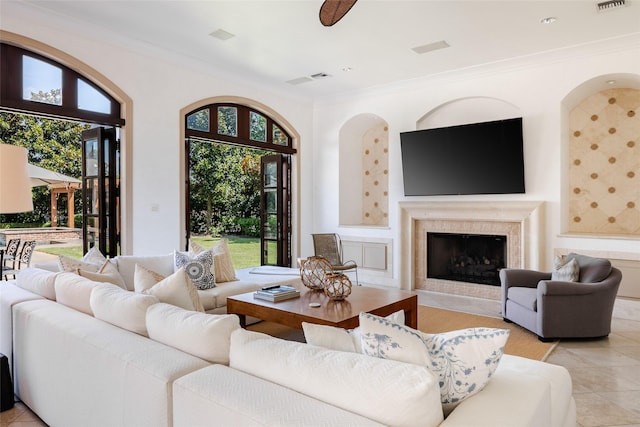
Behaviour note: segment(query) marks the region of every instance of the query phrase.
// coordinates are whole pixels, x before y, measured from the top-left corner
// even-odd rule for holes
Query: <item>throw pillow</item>
[[[386,319],[366,313],[361,313],[359,318],[362,336],[363,353],[373,356],[398,360],[412,363],[425,364],[439,379],[441,399],[445,413],[450,412],[460,402],[484,388],[497,368],[510,332],[506,329],[484,328],[472,328],[438,334],[426,334],[406,326],[393,323]]]
[[[362,353],[361,338],[361,333],[359,327],[349,330],[337,327],[303,322],[302,324],[305,340],[307,344],[313,345],[333,350],[360,353]],[[404,310],[400,310],[384,318],[398,324],[405,324]]]
[[[189,251],[196,255],[208,250],[212,252],[214,259],[214,273],[216,284],[238,280],[228,246],[228,242],[226,238],[222,238],[220,241],[213,245],[210,249],[206,249],[193,240],[190,240],[189,245]]]
[[[101,252],[98,247],[94,246],[83,256],[82,261],[87,263],[94,264],[102,265],[107,259]]]
[[[580,268],[576,260],[572,259],[565,263],[559,255],[554,258],[554,270],[551,279],[555,281],[562,281],[575,282],[578,280],[580,272]]]
[[[181,268],[173,274],[165,278],[160,277],[160,280],[152,285],[151,287],[142,289],[141,293],[153,295],[162,302],[176,306],[187,310],[204,312],[197,290],[191,281],[183,268]],[[144,267],[136,266],[135,278],[144,282],[146,286],[152,283],[160,276]],[[142,286],[136,286],[136,288],[142,288]]]
[[[210,289],[215,287],[215,277],[213,273],[213,255],[211,251],[205,251],[194,256],[186,252],[174,251],[174,270],[176,271],[181,268],[184,268],[186,273],[197,288],[201,290]]]
[[[67,272],[76,273],[79,268],[85,271],[96,272],[99,270],[103,263],[88,262],[74,258],[62,255],[58,255],[58,266],[60,271]]]
[[[238,316],[234,315],[212,315],[190,311],[168,304],[159,303],[148,308],[146,315],[146,321],[149,337],[154,340],[168,345],[213,363],[229,364],[230,338],[232,332],[240,328]]]
[[[95,317],[99,319],[140,335],[148,336],[146,324],[146,312],[149,307],[160,302],[154,295],[145,295],[128,291],[109,283],[97,284],[90,294],[90,305]]]
[[[116,285],[126,290],[126,286],[124,280],[118,271],[115,265],[108,260],[105,260],[103,264],[97,272],[90,271],[84,270],[80,268],[76,270],[76,273],[81,276],[89,279],[96,282],[111,283]]]
[[[166,277],[167,277],[141,265],[136,263],[134,273],[134,292],[142,293],[150,289],[155,285]]]

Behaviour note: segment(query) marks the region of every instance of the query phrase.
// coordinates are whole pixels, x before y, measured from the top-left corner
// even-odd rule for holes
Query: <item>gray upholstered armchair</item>
[[[607,336],[610,332],[613,307],[622,276],[620,271],[612,266],[609,260],[570,253],[566,258],[567,262],[575,259],[580,269],[578,281],[574,282],[551,280],[552,274],[530,270],[514,269],[504,269],[500,272],[502,300],[502,311],[504,320],[516,323],[537,334],[541,341],[549,341],[560,338],[591,338]]]

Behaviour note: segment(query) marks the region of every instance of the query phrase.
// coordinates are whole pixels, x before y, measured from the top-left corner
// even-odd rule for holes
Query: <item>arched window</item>
[[[280,125],[262,112],[240,104],[224,103],[207,105],[186,115],[186,137],[205,139],[253,147],[286,154],[293,154],[297,151],[292,147],[292,138]]]
[[[121,104],[110,95],[75,71],[39,54],[2,42],[0,46],[1,69],[3,75],[11,77],[1,79],[0,94],[0,104],[4,110],[18,112],[34,113],[46,117],[71,119],[119,127],[124,125],[124,121],[121,117]]]

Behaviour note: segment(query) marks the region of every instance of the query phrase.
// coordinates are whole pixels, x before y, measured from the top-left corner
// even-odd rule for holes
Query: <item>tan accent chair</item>
[[[339,235],[334,233],[319,233],[315,234],[312,234],[314,245],[315,256],[320,256],[327,259],[331,266],[332,272],[337,273],[345,273],[349,271],[355,271],[356,285],[359,285],[357,266],[356,262],[352,260],[343,261],[342,256],[342,244]]]
[[[612,266],[609,260],[572,253],[566,256],[567,262],[575,259],[580,268],[578,282],[553,281],[550,273],[519,269],[504,269],[500,271],[502,303],[502,314],[505,321],[515,323],[537,334],[541,341],[551,341],[562,338],[594,338],[607,336],[610,332],[613,307],[622,276],[621,272]]]

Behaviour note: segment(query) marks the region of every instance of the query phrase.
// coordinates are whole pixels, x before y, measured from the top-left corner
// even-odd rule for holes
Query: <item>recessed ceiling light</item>
[[[553,17],[547,17],[540,20],[540,23],[545,24],[551,24],[555,22],[556,22],[557,18]]]
[[[346,66],[342,68],[342,71],[347,72],[348,72],[352,71],[352,67]]]
[[[616,83],[616,81],[614,80],[607,80],[606,82],[607,84],[612,85]]]

